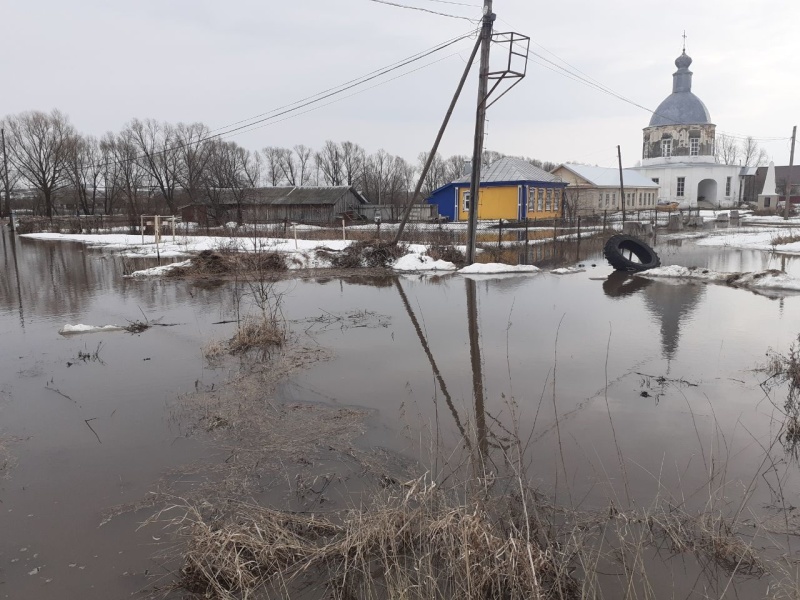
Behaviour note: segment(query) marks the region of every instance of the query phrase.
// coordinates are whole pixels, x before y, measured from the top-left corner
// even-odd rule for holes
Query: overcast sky
[[[96,135],[118,130],[133,117],[180,122],[201,121],[215,129],[258,115],[358,77],[475,29],[481,10],[479,0],[392,0],[404,4],[471,18],[474,22],[385,5],[369,0],[162,0],[110,1],[0,0],[2,23],[0,116],[30,110],[62,109],[80,132]],[[748,0],[614,0],[605,3],[594,0],[495,0],[496,31],[513,30],[532,37],[531,50],[556,62],[563,59],[586,76],[652,110],[670,93],[675,59],[680,53],[684,28],[694,73],[693,90],[707,106],[718,131],[759,138],[789,137],[800,118],[800,1],[787,0],[759,3]],[[641,130],[649,123],[649,113],[530,61],[527,78],[489,110],[486,148],[558,162],[573,160],[609,166],[616,165],[616,144],[622,145],[623,164],[631,167],[641,156]],[[355,141],[372,153],[380,148],[411,160],[430,147],[474,41],[466,39],[407,68],[393,72],[392,77],[423,65],[427,67],[317,110],[231,137],[246,148],[303,144],[318,148],[326,139]],[[473,72],[440,150],[443,155],[471,153],[477,78]],[[789,141],[761,141],[776,164],[788,164]],[[494,57],[500,58],[503,48],[493,47]]]

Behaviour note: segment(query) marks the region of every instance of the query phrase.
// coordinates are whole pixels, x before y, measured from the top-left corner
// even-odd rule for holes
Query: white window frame
[[[690,149],[690,156],[699,156],[700,142],[700,137],[692,137],[689,139]]]
[[[676,192],[676,196],[681,198],[685,197],[685,177],[678,177],[677,179]]]
[[[667,158],[672,157],[672,150],[673,148],[672,139],[662,139],[661,144],[661,151],[662,157]]]
[[[463,203],[462,201],[463,208],[463,212],[469,212],[470,208],[471,192],[467,191],[463,193]]]

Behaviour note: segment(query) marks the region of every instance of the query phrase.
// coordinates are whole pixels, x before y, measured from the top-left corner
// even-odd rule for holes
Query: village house
[[[560,181],[551,174],[522,159],[506,157],[498,160],[482,169],[477,210],[479,220],[503,220],[544,219],[560,217],[562,213],[562,197],[566,183]],[[428,203],[437,205],[440,216],[450,221],[461,222],[468,220],[470,204],[470,175],[466,175],[435,190],[428,199]]]
[[[564,198],[564,214],[571,217],[593,215],[622,210],[622,196],[620,185],[620,174],[618,169],[603,167],[563,163],[550,172],[568,185]],[[636,171],[631,169],[623,169],[623,185],[626,210],[653,209],[657,205],[659,185]]]
[[[246,188],[235,190],[219,190],[209,195],[204,202],[191,204],[181,208],[181,218],[185,221],[197,222],[204,225],[211,224],[223,224],[230,221],[250,223],[264,223],[288,221],[317,224],[331,224],[343,217],[352,217],[358,215],[363,206],[369,204],[366,198],[351,186],[333,186],[331,187],[280,187]]]

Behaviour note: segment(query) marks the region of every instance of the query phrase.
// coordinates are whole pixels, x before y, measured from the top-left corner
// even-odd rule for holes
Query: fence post
[[[553,242],[555,243],[557,239],[557,221],[554,217],[553,222]]]
[[[503,220],[501,219],[499,220],[498,233],[498,249],[500,249],[502,245],[502,226]]]
[[[581,233],[580,229],[581,225],[581,217],[579,214],[577,217],[577,239],[579,243],[581,239]]]
[[[295,242],[295,248],[297,251],[298,247],[298,243],[297,234],[296,223],[293,223],[293,230]]]
[[[343,216],[342,221],[342,229],[343,241],[346,241],[345,219]]]
[[[525,243],[527,249],[529,239],[528,218],[526,214],[525,221]]]
[[[604,210],[603,215],[603,233],[607,232],[606,231],[607,223],[607,210]]]

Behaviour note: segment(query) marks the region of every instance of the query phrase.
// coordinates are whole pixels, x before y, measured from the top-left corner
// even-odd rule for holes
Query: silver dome
[[[693,60],[684,52],[674,61],[678,69],[673,75],[673,93],[664,100],[658,107],[651,118],[649,126],[704,124],[711,123],[709,111],[701,100],[691,92],[692,73],[688,68]]]

